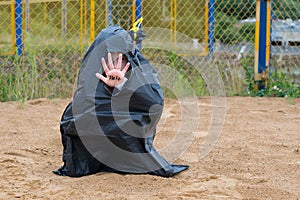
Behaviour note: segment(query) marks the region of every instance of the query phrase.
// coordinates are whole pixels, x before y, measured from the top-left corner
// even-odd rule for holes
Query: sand
[[[188,170],[170,178],[147,175],[124,175],[112,173],[99,173],[79,178],[62,177],[51,173],[61,166],[62,148],[59,129],[60,118],[63,111],[70,99],[40,99],[24,102],[6,102],[0,103],[0,168],[0,199],[135,199],[165,199],[169,200],[180,199],[300,199],[300,99],[289,100],[282,98],[270,98],[232,97],[226,98],[225,113],[216,126],[221,125],[220,133],[216,144],[206,156],[200,158],[199,153],[204,141],[210,134],[210,128],[214,126],[213,106],[211,98],[206,97],[197,99],[200,116],[198,129],[192,131],[192,136],[188,147],[183,149],[173,162],[177,164],[186,164],[190,166]],[[165,154],[164,150],[166,146],[181,149],[180,143],[174,141],[174,137],[188,129],[180,128],[184,119],[181,104],[175,100],[166,99],[166,104],[161,122],[158,127],[158,133],[154,144],[157,150]]]

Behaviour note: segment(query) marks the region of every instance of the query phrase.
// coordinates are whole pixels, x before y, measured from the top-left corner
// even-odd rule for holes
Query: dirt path
[[[199,151],[213,119],[211,118],[212,107],[210,98],[200,98],[198,104],[201,115],[200,127],[194,132],[192,143],[174,163],[187,164],[191,167],[186,171],[170,178],[165,178],[147,175],[124,175],[109,173],[100,173],[80,178],[72,178],[56,176],[51,172],[61,166],[61,155],[62,147],[60,139],[59,124],[61,114],[70,99],[58,99],[54,100],[40,99],[24,103],[12,102],[0,103],[0,168],[0,199],[126,199],[166,199],[170,200],[179,199],[300,199],[300,99],[296,99],[291,103],[282,98],[265,98],[234,97],[226,99],[226,109],[225,122],[217,144],[205,158],[199,160]],[[177,134],[182,120],[180,107],[180,103],[174,100],[167,100],[161,124],[155,142],[155,146],[159,151],[169,144],[173,137]]]

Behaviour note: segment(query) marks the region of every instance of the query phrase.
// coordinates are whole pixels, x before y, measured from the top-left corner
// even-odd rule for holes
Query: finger
[[[130,65],[129,61],[125,66],[123,70],[121,71],[125,74],[126,73]]]
[[[113,65],[111,53],[108,53],[108,65],[110,70],[114,69],[114,65]]]
[[[105,77],[101,74],[99,73],[97,73],[95,74],[97,78],[101,80],[105,83],[107,83],[108,79],[108,78]]]
[[[103,69],[105,73],[106,74],[107,74],[109,70],[107,66],[104,58],[102,58],[102,63]]]
[[[118,59],[117,67],[116,68],[117,70],[121,70],[122,64],[122,55],[120,52]]]

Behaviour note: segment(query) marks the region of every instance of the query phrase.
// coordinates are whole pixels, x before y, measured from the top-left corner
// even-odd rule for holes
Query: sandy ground
[[[179,164],[188,164],[190,169],[170,178],[147,175],[123,175],[111,173],[101,173],[79,178],[60,177],[51,172],[61,166],[61,159],[62,147],[60,138],[59,125],[61,114],[70,99],[57,99],[53,100],[41,99],[25,102],[8,102],[0,103],[0,168],[0,199],[135,199],[166,199],[170,200],[177,199],[300,199],[300,99],[296,99],[291,102],[283,98],[266,98],[232,97],[226,99],[226,112],[225,119],[217,145],[213,149],[206,157],[200,159],[198,154],[205,138],[208,134],[212,119],[212,107],[210,98],[199,98],[198,105],[201,115],[201,120],[198,130],[195,129],[192,144],[173,162]],[[182,120],[179,101],[167,100],[162,120],[164,124],[159,126],[159,133],[155,140],[155,146],[159,151],[172,140],[173,135],[178,134],[179,126]]]

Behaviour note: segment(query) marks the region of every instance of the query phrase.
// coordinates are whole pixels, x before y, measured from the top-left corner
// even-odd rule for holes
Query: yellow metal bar
[[[30,0],[30,3],[36,3],[49,2],[47,3],[52,2],[60,2],[63,0]],[[79,1],[77,0],[67,0],[70,1]]]
[[[47,22],[47,2],[44,2],[44,18],[43,19],[45,25]]]
[[[132,27],[133,27],[136,20],[136,0],[133,0],[132,13]]]
[[[2,1],[1,0],[0,5],[10,5],[15,2],[13,1],[15,0],[11,0],[7,1]]]
[[[108,5],[106,0],[105,2],[105,17],[106,27],[108,27]]]
[[[172,20],[173,16],[173,0],[171,0],[170,3],[170,41],[171,45],[173,41],[173,18]]]
[[[209,0],[206,0],[205,7],[205,52],[208,53],[208,19],[209,15],[208,17],[209,10],[208,6],[209,4]]]
[[[90,24],[90,44],[94,41],[95,35],[95,1],[93,0],[91,0],[91,9]]]
[[[271,0],[268,0],[267,3],[267,31],[266,36],[267,34],[266,43],[267,43],[266,46],[266,68],[268,69],[270,61],[270,55],[271,39],[271,30],[270,32],[271,28]]]
[[[35,3],[52,2],[59,2],[62,0],[30,0],[30,4]],[[9,5],[13,2],[15,1],[13,0],[9,0],[5,1],[1,1],[0,4],[1,5]],[[77,0],[67,0],[70,1],[79,1]]]
[[[177,34],[176,36],[177,28],[177,20],[176,22],[177,14],[177,2],[178,1],[174,0],[174,11],[173,15],[174,13],[173,19],[174,17],[174,48],[176,51],[177,37],[176,38]]]
[[[80,0],[80,49],[82,55],[83,43],[83,0]]]
[[[185,57],[198,56],[203,57],[208,55],[208,53],[198,53],[192,54],[194,53],[190,53],[188,54],[178,54],[178,56]]]
[[[256,0],[256,20],[255,37],[255,55],[254,72],[254,79],[256,80],[260,80],[261,78],[258,73],[258,66],[259,50],[259,35],[260,19],[260,0]]]
[[[15,54],[16,52],[16,48],[15,50],[16,44],[16,40],[15,42],[16,34],[16,29],[15,25],[16,27],[15,20],[15,0],[12,0],[11,3],[11,23],[12,27],[11,25],[12,33],[12,54]]]
[[[87,34],[87,29],[88,31],[87,24],[87,0],[85,0],[83,5],[84,7],[83,8],[84,12],[83,16],[84,15],[83,20],[84,26],[83,24],[84,30],[84,36],[88,35]]]

